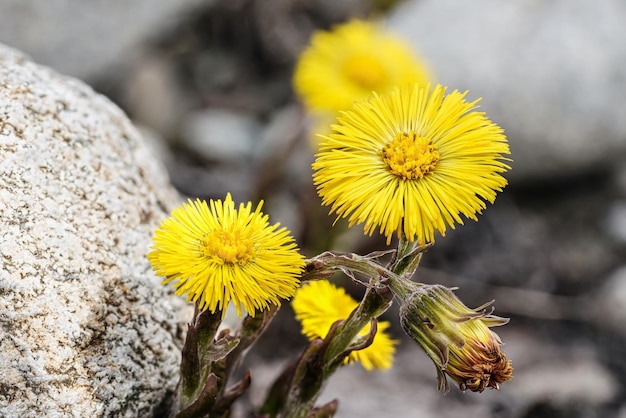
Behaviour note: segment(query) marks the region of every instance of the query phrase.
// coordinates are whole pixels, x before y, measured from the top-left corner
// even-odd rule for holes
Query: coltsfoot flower
[[[331,31],[318,31],[312,37],[310,46],[303,51],[296,65],[294,73],[294,88],[309,111],[319,114],[326,112],[334,117],[337,111],[350,109],[354,101],[365,99],[374,91],[387,92],[397,85],[417,82],[424,83],[431,79],[424,61],[402,40],[376,23],[358,20],[354,20],[334,27]]]
[[[155,233],[153,249],[147,256],[156,274],[165,278],[163,284],[175,282],[176,295],[187,295],[187,300],[197,302],[201,310],[220,311],[224,317],[229,302],[233,302],[240,317],[244,309],[251,317],[271,304],[280,305],[280,300],[293,296],[299,284],[299,276],[304,266],[304,260],[288,230],[278,224],[269,225],[267,216],[261,212],[263,201],[253,210],[250,201],[247,205],[241,204],[237,210],[229,193],[223,202],[219,200],[207,202],[199,199],[185,203],[173,211],[171,217],[165,219]]]
[[[314,165],[314,182],[324,205],[329,205],[338,218],[347,217],[350,225],[364,223],[365,233],[371,235],[376,228],[390,241],[394,233],[405,236],[408,241],[417,241],[422,244],[434,241],[436,230],[444,236],[447,226],[454,228],[456,223],[463,224],[463,217],[475,220],[486,206],[485,201],[493,203],[497,193],[508,183],[501,174],[510,169],[508,163],[509,146],[501,128],[476,109],[478,100],[469,103],[464,99],[466,94],[455,91],[445,96],[446,87],[414,84],[396,88],[388,94],[373,94],[369,100],[357,102],[350,111],[342,112],[337,125],[333,125],[334,133],[324,136]]]
[[[417,288],[404,300],[400,310],[400,318],[402,327],[407,334],[420,345],[436,365],[438,376],[438,390],[445,392],[449,390],[446,375],[453,379],[463,391],[467,389],[476,392],[481,392],[487,387],[498,389],[501,383],[511,379],[513,367],[501,348],[502,342],[497,334],[491,331],[490,327],[507,324],[509,320],[491,314],[494,309],[486,310],[492,302],[472,310],[461,302],[450,289],[440,285],[423,285]]]
[[[292,306],[295,312],[296,317],[302,325],[302,333],[311,340],[325,337],[334,322],[348,317],[353,310],[357,307],[358,303],[341,288],[335,286],[327,280],[310,281],[298,289],[292,301]],[[359,361],[366,370],[377,369],[388,369],[392,367],[394,353],[397,341],[390,338],[386,332],[390,325],[387,321],[378,322],[377,332],[371,345],[361,350],[352,351],[345,362]],[[370,324],[362,329],[357,338],[364,338],[370,333]]]

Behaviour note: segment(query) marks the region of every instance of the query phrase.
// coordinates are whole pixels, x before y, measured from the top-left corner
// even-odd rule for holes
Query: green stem
[[[336,266],[340,264],[362,274],[367,274],[372,278],[369,284],[373,287],[368,288],[361,302],[341,326],[331,342],[326,355],[326,361],[327,365],[338,355],[346,350],[365,326],[370,322],[372,318],[376,318],[386,311],[391,305],[393,298],[392,290],[404,293],[413,291],[418,284],[405,280],[413,275],[419,264],[423,252],[432,246],[432,244],[420,245],[417,241],[409,242],[405,237],[401,235],[395,256],[388,268],[384,268],[370,257],[365,256],[330,253],[336,256],[326,262],[326,266]],[[336,367],[330,363],[332,369],[328,370],[331,374]]]
[[[276,416],[287,418],[302,418],[309,414],[318,396],[323,383],[330,377],[343,362],[345,356],[353,346],[355,339],[366,325],[385,312],[392,304],[394,294],[391,287],[401,290],[406,277],[410,277],[418,266],[421,255],[430,245],[424,246],[401,239],[394,258],[387,269],[375,260],[387,252],[374,253],[365,256],[349,253],[325,252],[307,261],[307,272],[302,276],[302,281],[326,278],[339,270],[354,278],[355,273],[370,277],[369,285],[362,300],[346,319],[339,325],[335,332],[324,341],[325,351],[319,352],[319,366],[315,364],[315,353],[303,358],[311,360],[294,369],[292,376],[301,376],[290,382],[284,402],[279,395],[274,400],[283,404]],[[271,404],[269,410],[277,410],[276,405]]]
[[[394,294],[402,301],[406,300],[409,296],[413,294],[419,287],[423,286],[423,284],[404,279],[399,276],[397,277],[392,277],[387,280],[386,283]]]
[[[369,324],[372,318],[376,318],[386,311],[391,305],[393,298],[393,293],[386,287],[382,287],[376,288],[372,287],[367,289],[363,299],[350,315],[341,325],[331,342],[325,357],[326,361],[327,373],[332,374],[340,363],[337,363],[333,361],[338,355],[346,351],[353,342],[355,338],[365,326]]]
[[[409,279],[412,277],[420,263],[422,255],[425,251],[432,247],[434,243],[430,243],[423,245],[416,241],[410,242],[402,235],[399,240],[397,252],[394,258],[388,267],[389,270],[402,278]]]

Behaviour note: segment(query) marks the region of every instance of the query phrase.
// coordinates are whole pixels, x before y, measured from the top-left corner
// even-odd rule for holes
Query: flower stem
[[[273,390],[271,397],[263,408],[271,417],[292,418],[300,418],[308,416],[325,381],[343,364],[346,357],[353,350],[361,348],[355,345],[355,339],[366,325],[372,323],[375,334],[375,319],[385,312],[391,305],[394,297],[391,287],[397,287],[400,291],[418,266],[421,255],[430,245],[424,246],[401,239],[394,257],[387,268],[381,265],[377,259],[388,252],[378,252],[363,256],[349,253],[325,252],[307,261],[307,267],[301,281],[327,278],[338,270],[342,271],[355,280],[355,274],[363,275],[370,278],[363,298],[358,305],[345,320],[332,329],[324,341],[318,340],[311,342],[310,353],[305,353],[290,372],[291,380],[285,375],[283,382],[289,386],[283,390]]]
[[[391,305],[393,298],[393,293],[386,287],[372,287],[368,288],[362,300],[357,307],[350,315],[340,326],[330,344],[325,357],[326,371],[328,375],[332,374],[343,361],[335,361],[335,358],[348,349],[356,337],[367,324],[374,318],[376,318],[386,311]]]
[[[332,360],[347,349],[358,334],[370,321],[384,313],[391,305],[395,289],[404,292],[411,292],[414,287],[419,285],[407,280],[413,275],[419,264],[422,255],[432,244],[421,245],[417,241],[409,242],[403,234],[400,238],[395,256],[390,263],[387,269],[381,266],[370,257],[353,255],[335,261],[348,261],[345,266],[361,273],[370,273],[370,286],[358,306],[342,324],[330,344],[326,357],[328,372],[332,373],[338,365]],[[332,261],[329,265],[335,265]]]

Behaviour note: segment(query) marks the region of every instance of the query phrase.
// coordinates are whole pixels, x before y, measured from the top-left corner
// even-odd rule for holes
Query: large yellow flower
[[[334,116],[337,111],[350,109],[355,100],[367,99],[374,90],[380,93],[389,92],[394,86],[416,82],[424,83],[430,80],[425,64],[412,50],[410,46],[394,35],[384,30],[377,23],[356,20],[337,26],[330,31],[318,31],[313,36],[309,47],[303,51],[297,63],[294,74],[294,87],[308,109],[319,115],[328,114]]]
[[[297,319],[301,322],[303,334],[311,340],[325,337],[333,323],[339,320],[347,318],[353,310],[357,307],[358,303],[341,288],[335,286],[325,279],[306,283],[298,289],[292,301],[292,305]],[[346,358],[346,362],[359,361],[366,370],[377,369],[387,369],[391,368],[397,341],[390,338],[385,332],[390,326],[389,322],[378,322],[377,332],[371,345],[361,350],[354,351]],[[370,326],[368,325],[362,329],[357,338],[364,338],[369,334]]]
[[[456,223],[463,224],[462,216],[475,220],[480,212],[486,207],[485,200],[493,203],[497,193],[508,183],[500,174],[509,170],[508,161],[509,147],[502,129],[476,110],[478,100],[468,103],[464,98],[466,94],[455,91],[445,96],[446,87],[414,84],[396,88],[388,94],[374,94],[370,99],[356,103],[352,109],[341,114],[333,128],[335,132],[323,137],[313,168],[315,172],[313,178],[323,202],[340,217],[348,217],[350,225],[364,222],[365,234],[371,234],[378,226],[389,242],[394,233],[403,234],[409,241],[432,242],[436,230],[444,236],[447,226],[454,228]]]
[[[241,204],[237,210],[229,193],[224,202],[220,200],[207,202],[199,199],[189,201],[173,211],[171,217],[165,219],[155,233],[153,248],[148,257],[157,275],[165,277],[163,284],[175,281],[176,295],[186,294],[188,301],[198,301],[201,310],[222,311],[222,317],[230,300],[234,302],[238,315],[242,316],[242,308],[252,316],[258,311],[264,310],[271,304],[280,305],[280,298],[291,298],[299,284],[299,276],[304,266],[304,260],[288,231],[277,224],[269,226],[268,216],[261,213],[262,201],[253,212],[251,203]]]

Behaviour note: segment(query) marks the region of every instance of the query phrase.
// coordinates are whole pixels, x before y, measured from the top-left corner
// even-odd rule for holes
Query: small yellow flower
[[[187,301],[197,301],[201,310],[222,311],[223,318],[229,301],[233,302],[241,318],[242,308],[253,317],[256,311],[264,310],[271,304],[280,305],[280,298],[291,298],[299,284],[299,276],[304,266],[304,259],[286,228],[279,228],[279,224],[269,226],[268,217],[261,212],[262,201],[253,212],[251,203],[241,204],[237,210],[229,193],[224,202],[220,200],[207,202],[199,199],[185,203],[173,211],[171,217],[165,219],[155,233],[153,247],[148,256],[156,274],[165,278],[163,284],[175,281],[176,295],[187,295]]]
[[[407,297],[408,292],[396,289],[395,293],[404,300],[400,310],[401,325],[407,334],[421,346],[437,367],[438,381],[438,390],[445,392],[449,389],[446,375],[450,376],[459,386],[462,391],[468,389],[475,392],[481,392],[487,387],[499,389],[500,384],[512,378],[512,369],[511,362],[500,348],[502,343],[498,335],[489,328],[508,323],[508,319],[492,315],[493,309],[487,310],[489,303],[475,309],[470,309],[461,302],[450,289],[439,285],[424,285],[415,288]]]
[[[389,243],[394,233],[403,234],[407,240],[421,243],[434,242],[435,230],[445,235],[447,225],[454,229],[455,223],[464,224],[461,215],[474,221],[486,206],[484,200],[494,203],[497,191],[501,191],[508,181],[500,174],[510,169],[504,156],[509,153],[509,146],[501,128],[492,122],[481,112],[475,111],[478,101],[468,102],[464,100],[466,93],[454,91],[446,96],[444,87],[414,84],[394,89],[391,93],[381,95],[374,93],[369,100],[355,103],[354,107],[338,118],[338,124],[332,126],[335,132],[323,137],[313,168],[315,172],[313,178],[324,205],[331,205],[331,213],[336,212],[338,217],[348,217],[350,226],[364,222],[365,233],[371,235],[378,226]]]
[[[430,77],[423,61],[412,51],[411,47],[394,35],[386,31],[375,23],[356,20],[335,27],[330,31],[318,31],[312,37],[310,46],[303,51],[297,63],[294,74],[294,88],[310,111],[334,114],[338,111],[350,109],[355,100],[367,99],[373,91],[388,92],[396,85],[417,82],[422,83],[428,81]]]
[[[358,303],[341,288],[335,286],[325,279],[306,283],[298,289],[292,301],[292,305],[297,319],[301,322],[303,334],[311,340],[325,337],[334,322],[348,317],[353,310],[357,307]],[[397,341],[390,338],[385,331],[391,326],[387,321],[378,322],[377,332],[371,345],[361,350],[353,351],[346,360],[346,363],[356,361],[360,362],[366,370],[377,369],[387,369],[391,368]],[[362,329],[357,338],[364,338],[369,334],[370,324]]]

